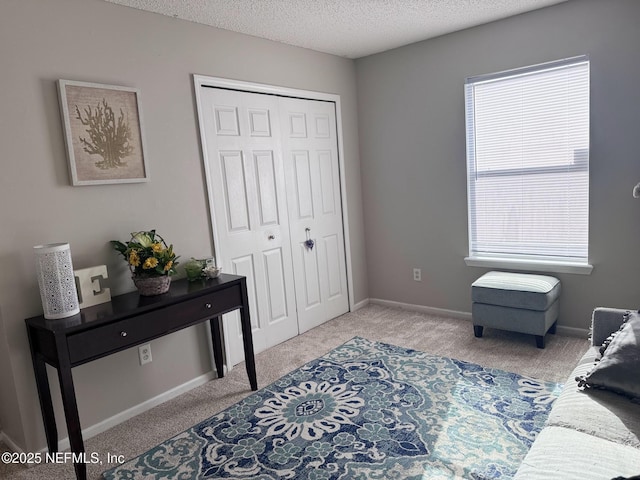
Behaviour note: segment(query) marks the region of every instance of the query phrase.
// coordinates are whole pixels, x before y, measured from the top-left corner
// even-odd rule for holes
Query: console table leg
[[[66,422],[70,443],[70,450],[75,454],[85,453],[81,428],[73,382],[71,368],[68,362],[62,359],[58,368],[58,374]],[[86,480],[87,476],[86,463],[82,462],[73,462],[77,480]]]
[[[58,435],[48,378],[46,370],[46,364],[41,354],[35,352],[33,347],[34,343],[31,328],[27,328],[29,340],[30,348],[35,377],[36,386],[37,388],[47,444],[50,453],[54,453],[58,451]]]
[[[222,348],[221,330],[220,329],[221,317],[218,316],[210,319],[210,324],[212,339],[213,351],[217,374],[218,379],[224,377],[224,364]]]
[[[241,323],[243,338],[244,352],[246,368],[251,388],[254,391],[258,390],[257,381],[252,335],[252,328],[250,318],[248,296],[246,283],[246,279],[243,278],[241,285],[242,289],[243,306],[240,309]]]
[[[243,324],[243,338],[245,358],[246,368],[252,390],[255,391],[258,389],[257,384],[257,376],[255,366],[255,362],[253,350],[253,346],[251,328],[250,321],[247,329],[245,329]]]

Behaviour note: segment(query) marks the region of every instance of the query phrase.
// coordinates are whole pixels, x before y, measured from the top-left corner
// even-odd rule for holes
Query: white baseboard
[[[557,326],[556,333],[562,336],[575,337],[583,339],[589,338],[589,330],[580,328],[561,326]]]
[[[0,430],[0,442],[4,443],[8,446],[10,450],[16,453],[24,453],[22,449],[4,432]]]
[[[351,311],[356,311],[369,305],[370,301],[370,299],[366,299],[359,302],[354,305]]]
[[[368,301],[373,304],[374,304],[397,308],[440,316],[452,317],[457,319],[470,321],[472,318],[471,313],[439,308],[392,301],[372,298]]]
[[[398,308],[430,314],[450,317],[463,320],[472,321],[472,314],[469,312],[465,312],[411,304],[379,299],[370,299],[369,303]],[[563,336],[575,337],[585,339],[589,337],[589,330],[580,328],[563,326],[559,325],[557,328],[557,334]]]
[[[82,430],[83,439],[85,440],[105,431],[152,408],[176,397],[190,390],[206,383],[216,377],[215,373],[212,371],[207,373],[175,387],[165,392],[119,413],[85,429]],[[59,450],[62,451],[69,449],[70,445],[68,436],[59,441]],[[40,451],[47,452],[46,447]]]

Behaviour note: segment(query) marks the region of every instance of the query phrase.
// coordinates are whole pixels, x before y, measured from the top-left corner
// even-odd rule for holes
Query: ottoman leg
[[[550,327],[549,332],[549,333],[554,334],[556,333],[557,322],[558,321],[554,322],[552,326]]]
[[[473,327],[474,329],[474,333],[475,337],[480,338],[482,337],[483,331],[483,326],[478,325],[474,325]]]
[[[535,336],[536,340],[536,344],[537,348],[544,349],[545,347],[545,337],[543,336],[537,335]]]

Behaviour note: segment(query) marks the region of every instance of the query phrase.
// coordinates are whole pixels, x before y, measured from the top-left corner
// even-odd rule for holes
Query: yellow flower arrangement
[[[168,246],[162,237],[153,230],[131,233],[131,240],[126,243],[115,240],[110,242],[115,250],[122,254],[134,276],[141,277],[150,277],[176,274],[175,267],[178,265],[177,258],[173,250],[173,245]]]

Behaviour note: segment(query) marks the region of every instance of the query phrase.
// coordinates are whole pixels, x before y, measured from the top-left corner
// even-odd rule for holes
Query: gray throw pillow
[[[624,327],[629,318],[632,312],[628,310],[624,314],[622,322],[620,326],[616,331],[612,333],[605,339],[603,343],[599,349],[598,354],[596,361],[597,363],[601,359],[605,352],[611,342],[615,337]]]
[[[640,399],[640,313],[634,312],[628,314],[625,322],[606,347],[601,358],[587,375],[576,378],[579,388],[585,388],[591,387],[605,389],[634,398]]]

